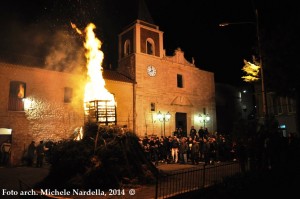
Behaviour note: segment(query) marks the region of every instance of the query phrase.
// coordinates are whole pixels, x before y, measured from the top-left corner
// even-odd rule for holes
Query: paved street
[[[20,180],[26,184],[30,187],[31,187],[36,183],[42,180],[47,175],[49,171],[48,168],[23,167],[11,167],[13,168],[0,167],[0,198],[9,198],[7,199],[14,198],[18,198],[20,190],[19,180]]]
[[[36,183],[40,181],[47,176],[49,170],[47,167],[43,168],[27,167],[11,167],[13,168],[0,167],[0,198],[9,199],[18,199],[21,192],[20,187],[20,179],[22,182],[22,186],[32,187]],[[125,194],[127,195],[121,197],[122,198],[138,199],[142,198],[149,199],[154,198],[155,194],[155,185],[133,187],[135,194],[130,196],[128,193],[130,189],[125,189]],[[197,166],[186,164],[187,165],[175,164],[161,164],[156,168],[166,171],[185,169],[193,167]],[[102,198],[105,196],[75,196],[77,197],[72,197],[73,199]],[[121,198],[118,196],[107,196],[104,198]],[[202,165],[197,165],[198,167]],[[23,190],[27,188],[24,187]]]

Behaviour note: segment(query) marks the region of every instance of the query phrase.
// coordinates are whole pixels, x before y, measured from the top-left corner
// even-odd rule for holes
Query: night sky
[[[215,0],[203,1],[144,0],[155,24],[164,32],[164,45],[167,55],[172,55],[175,49],[179,47],[185,52],[186,59],[191,62],[193,56],[196,66],[202,69],[214,72],[216,81],[239,85],[242,81],[241,76],[244,75],[241,69],[244,65],[243,59],[251,60],[256,48],[257,41],[255,24],[247,23],[219,28],[219,23],[228,22],[255,22],[254,7],[258,8],[260,20],[265,24],[271,24],[268,26],[275,26],[288,20],[288,8],[293,7],[278,1],[259,1],[258,5],[254,0],[234,1]],[[6,54],[27,57],[48,57],[47,65],[61,65],[65,67],[77,61],[77,57],[82,55],[82,39],[71,27],[70,22],[75,23],[82,31],[90,21],[96,25],[96,35],[103,43],[102,47],[105,57],[103,67],[117,67],[117,49],[118,35],[122,29],[137,19],[137,0],[31,0],[29,1],[9,1],[1,2],[1,25],[0,40],[1,44],[0,52],[4,58]],[[66,55],[60,56],[60,60],[53,61],[56,56],[53,52],[60,52]],[[264,32],[264,26],[260,29]]]

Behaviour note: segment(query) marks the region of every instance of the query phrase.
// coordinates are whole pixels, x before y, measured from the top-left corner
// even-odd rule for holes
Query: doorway
[[[185,138],[187,135],[187,114],[185,113],[181,113],[177,112],[175,115],[175,125],[176,129],[179,128],[181,128],[184,133]]]
[[[2,143],[8,140],[9,140],[13,141],[11,140],[12,138],[12,134],[11,136],[12,130],[13,129],[4,128],[0,128],[0,147]]]

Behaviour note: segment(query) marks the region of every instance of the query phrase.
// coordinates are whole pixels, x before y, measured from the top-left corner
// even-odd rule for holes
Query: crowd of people
[[[261,131],[256,134],[246,138],[233,138],[228,135],[223,135],[220,133],[216,133],[212,134],[202,127],[198,131],[192,126],[188,135],[179,129],[176,129],[171,136],[146,136],[140,139],[140,143],[146,155],[146,157],[156,165],[160,162],[166,163],[193,164],[198,164],[202,161],[205,165],[218,163],[228,161],[238,161],[242,171],[245,171],[247,166],[252,167],[248,169],[270,169],[279,162],[284,162],[288,156],[290,149],[295,146],[296,137],[291,134],[285,137],[276,132],[269,132]]]
[[[31,141],[31,142],[26,149],[22,158],[23,163],[31,167],[31,166],[35,166],[40,168],[43,167],[44,161],[45,163],[46,154],[49,150],[49,147],[47,147],[45,142],[41,140],[37,145],[36,145],[35,141]],[[8,139],[2,143],[0,147],[0,165],[3,166],[10,166],[11,147],[12,147],[11,139]]]
[[[188,164],[186,163],[195,164],[199,164],[199,162],[203,162],[206,164],[213,164],[222,161],[230,160],[234,160],[236,154],[233,143],[229,142],[223,135],[219,134],[213,135],[209,133],[207,128],[201,127],[197,132],[193,125],[188,136],[181,129],[177,129],[174,131],[172,136],[160,136],[162,137],[155,136],[145,137],[140,139],[140,144],[141,144],[148,159],[156,164],[159,162],[171,163]]]
[[[193,164],[197,165],[201,162],[206,165],[229,161],[239,161],[242,171],[246,171],[246,165],[252,168],[264,168],[271,169],[277,162],[284,162],[299,144],[299,140],[296,134],[290,133],[286,136],[282,136],[277,132],[268,132],[263,128],[255,134],[249,137],[239,138],[233,138],[229,135],[225,135],[220,133],[210,133],[207,128],[200,127],[198,131],[192,126],[189,133],[184,132],[179,128],[174,131],[171,136],[150,136],[140,137],[139,141],[141,146],[145,153],[147,159],[157,165],[159,162],[164,163]],[[48,142],[40,141],[37,146],[34,140],[27,147],[23,160],[25,165],[30,166],[43,167],[47,154],[51,152],[51,146]],[[11,140],[9,139],[2,143],[0,153],[0,165],[9,166],[9,162],[11,147]]]

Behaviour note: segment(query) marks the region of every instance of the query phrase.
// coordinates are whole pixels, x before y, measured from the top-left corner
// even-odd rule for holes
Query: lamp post
[[[255,9],[255,18],[256,18],[255,22],[249,21],[238,22],[234,22],[228,23],[229,22],[219,24],[219,26],[224,27],[224,26],[235,25],[251,24],[255,25],[256,29],[256,33],[258,49],[259,62],[260,68],[261,87],[262,102],[262,106],[263,116],[265,120],[266,120],[268,116],[267,99],[266,93],[265,90],[264,76],[264,72],[262,60],[261,47],[260,35],[259,24],[258,15],[258,11],[259,10]]]
[[[158,120],[163,123],[163,130],[164,128],[163,134],[165,138],[165,122],[168,122],[170,120],[171,116],[172,115],[168,112],[165,114],[163,114],[159,111],[157,115]]]
[[[209,121],[210,121],[210,116],[209,115],[204,113],[205,114],[199,114],[199,118],[200,122],[203,122],[203,128],[205,128],[205,124]]]

